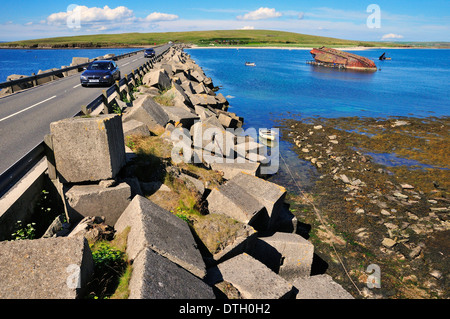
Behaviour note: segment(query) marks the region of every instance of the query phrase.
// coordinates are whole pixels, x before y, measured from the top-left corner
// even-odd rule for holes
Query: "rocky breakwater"
[[[297,219],[290,213],[285,201],[286,189],[264,179],[265,168],[272,160],[266,147],[258,142],[257,136],[239,135],[244,119],[228,111],[229,104],[198,65],[184,52],[182,46],[174,46],[164,56],[142,79],[142,84],[135,88],[132,100],[121,114],[105,114],[67,119],[51,124],[51,136],[58,179],[54,181],[61,193],[67,221],[62,228],[52,225],[44,238],[21,242],[4,242],[0,244],[0,276],[2,283],[0,290],[0,298],[83,298],[94,275],[89,242],[122,236],[126,238],[126,256],[133,268],[128,284],[129,298],[146,299],[201,299],[226,298],[272,299],[287,298],[354,298],[327,274],[311,275],[315,246],[297,233]],[[170,188],[178,184],[196,194],[201,213],[188,216],[180,214],[170,200],[178,194]],[[143,151],[133,145],[134,141],[153,142],[161,148],[166,146],[169,156],[164,158],[146,157]],[[33,276],[30,284],[24,287],[22,280],[31,268]],[[49,272],[60,274],[50,278],[44,275]],[[221,176],[207,181],[204,176]],[[60,255],[59,245],[68,251]],[[66,280],[69,273],[76,282]],[[74,272],[67,272],[69,265]],[[26,253],[29,248],[34,254]],[[37,252],[45,250],[45,255]]]

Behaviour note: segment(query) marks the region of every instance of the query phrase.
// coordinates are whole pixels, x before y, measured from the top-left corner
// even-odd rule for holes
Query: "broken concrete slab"
[[[64,237],[48,238],[33,240],[7,241],[0,242],[0,299],[70,299],[83,298],[86,291],[86,287],[93,274],[94,266],[92,255],[87,240],[83,237],[68,238]]]
[[[115,186],[109,187],[106,188],[100,185],[73,185],[65,194],[67,199],[68,209],[68,218],[71,223],[79,221],[85,217],[92,216],[104,216],[106,223],[113,226],[130,203],[131,199],[131,187],[126,183],[122,183]]]
[[[173,214],[160,207],[146,198],[138,195],[132,201],[123,213],[115,225],[116,231],[121,232],[130,226],[130,231],[128,235],[127,248],[128,257],[133,261],[141,251],[147,247],[189,271],[198,277],[203,278],[206,273],[206,267],[190,229],[187,223]]]
[[[125,113],[123,115],[123,121],[126,122],[130,120],[136,120],[146,124],[149,130],[155,133],[162,131],[166,125],[170,121],[166,113],[159,104],[154,101],[152,97],[145,95],[134,101],[134,102],[132,107],[126,109]]]
[[[223,173],[223,177],[228,180],[232,179],[234,177],[240,173],[244,172],[251,175],[255,176],[259,176],[260,168],[260,163],[247,161],[242,163],[236,160],[236,162],[230,163],[225,162],[223,163],[218,163],[214,162],[210,164],[212,169]]]
[[[50,123],[55,158],[56,168],[61,178],[64,183],[74,183],[90,181],[98,181],[106,179],[114,178],[126,163],[123,130],[121,118],[119,115],[102,115],[94,117],[77,117],[66,119],[56,122]]]
[[[133,269],[129,285],[130,294],[128,299],[216,299],[212,288],[205,283],[200,279],[181,267],[156,253],[147,246],[134,260],[133,265]]]
[[[298,278],[293,282],[294,286],[298,289],[298,293],[295,299],[354,299],[354,297],[349,293],[340,285],[333,280],[332,277],[326,274],[325,274],[308,277]]]
[[[248,224],[258,230],[266,228],[268,220],[267,212],[264,206],[257,200],[250,195],[251,194],[234,183],[227,183],[225,184],[213,189],[207,198],[209,212],[215,214],[223,214],[245,224]]]
[[[254,245],[247,251],[250,255],[260,261],[275,272],[285,279],[290,282],[299,277],[309,277],[311,273],[311,269],[314,252],[314,247],[312,243],[297,234],[278,232],[270,236],[260,237],[254,242]]]
[[[246,253],[243,253],[217,265],[218,268],[224,281],[231,283],[236,289],[238,289],[244,299],[282,299],[295,297],[295,288],[287,281],[273,272],[263,264]]]

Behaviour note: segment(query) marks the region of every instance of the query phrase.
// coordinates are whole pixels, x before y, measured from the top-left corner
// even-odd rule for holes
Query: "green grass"
[[[51,47],[55,48],[76,47],[141,47],[155,44],[163,44],[171,41],[175,43],[189,43],[201,46],[209,46],[213,44],[217,46],[228,46],[232,45],[247,46],[288,46],[297,47],[330,46],[334,47],[355,46],[375,47],[386,46],[416,46],[416,43],[372,42],[358,41],[308,35],[296,33],[270,30],[217,30],[212,31],[173,32],[159,33],[137,33],[107,34],[87,35],[68,37],[60,37],[18,41],[7,43],[3,43],[2,46],[21,47]],[[432,46],[434,43],[426,43],[427,46]],[[449,45],[449,42],[443,45]]]

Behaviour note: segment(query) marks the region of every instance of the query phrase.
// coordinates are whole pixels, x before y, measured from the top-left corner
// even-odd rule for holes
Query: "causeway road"
[[[25,90],[0,98],[0,175],[4,172],[18,160],[43,141],[45,135],[50,133],[50,123],[66,118],[72,117],[80,111],[82,105],[87,105],[101,94],[105,87],[82,87],[80,83],[80,73],[67,77]],[[142,51],[136,55],[117,61],[122,77],[145,63],[146,59]],[[154,48],[157,55],[167,49],[169,45]]]

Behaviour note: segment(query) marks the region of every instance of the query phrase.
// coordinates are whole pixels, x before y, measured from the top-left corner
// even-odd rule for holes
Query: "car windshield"
[[[93,63],[89,65],[88,70],[108,70],[110,66],[110,63]]]
[[[149,49],[145,51],[148,53],[151,53],[155,51],[153,49]]]

